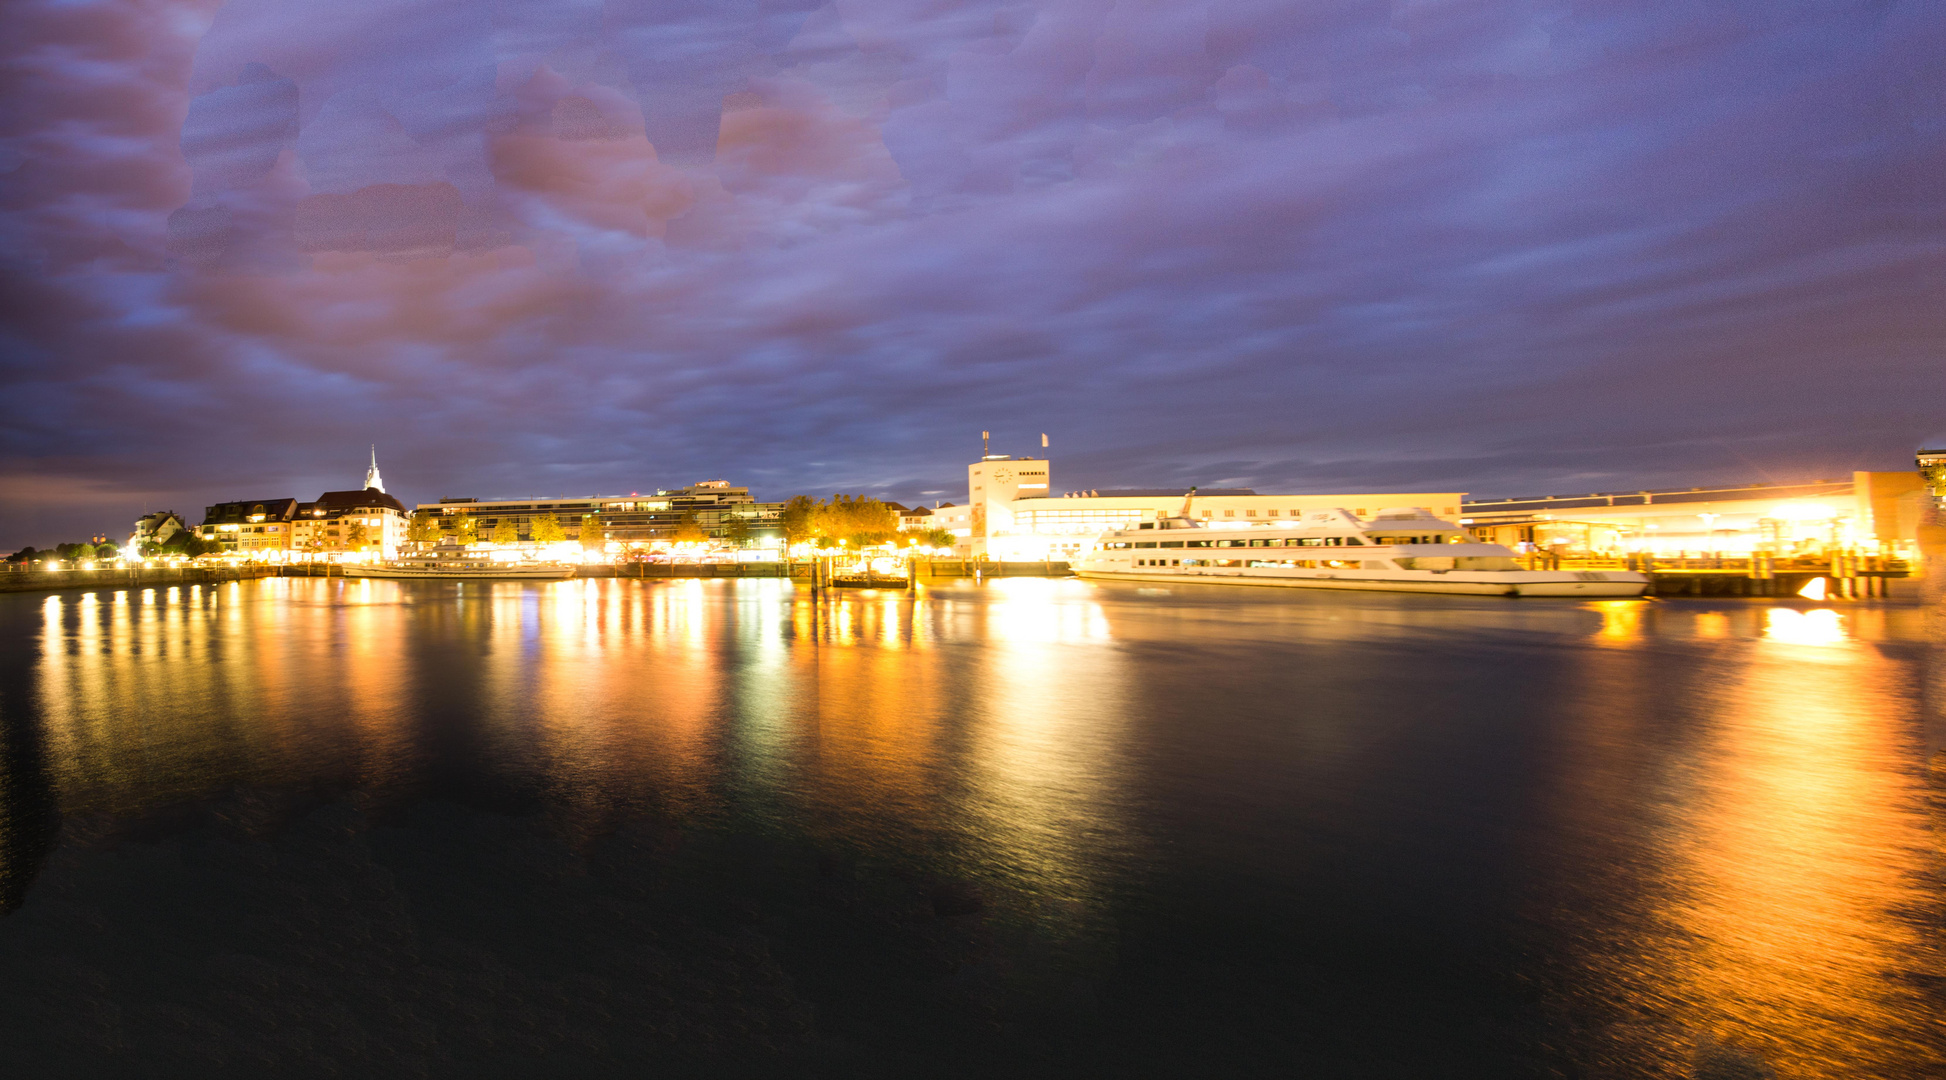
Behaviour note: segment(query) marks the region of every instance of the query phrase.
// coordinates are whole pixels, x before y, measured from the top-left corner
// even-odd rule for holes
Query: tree
[[[590,514],[582,519],[580,531],[580,541],[585,550],[599,550],[604,546],[606,538],[605,530],[600,522],[598,515]]]
[[[454,517],[454,529],[458,544],[465,546],[470,546],[478,543],[479,538],[478,531],[479,521],[470,514],[462,513]]]
[[[65,561],[92,559],[96,553],[93,545],[86,543],[59,544],[56,550],[59,557]]]
[[[25,563],[32,562],[40,553],[30,545],[8,557],[7,561]]]
[[[811,540],[816,534],[815,530],[818,502],[808,496],[801,495],[790,498],[780,515],[780,524],[787,544],[797,544]]]
[[[430,511],[419,511],[414,514],[408,526],[407,538],[414,543],[423,544],[437,543],[440,536],[440,526],[439,515]]]
[[[740,515],[732,515],[724,525],[723,533],[724,539],[732,545],[741,547],[747,543],[751,534],[748,519]]]
[[[821,507],[822,533],[827,536],[842,538],[854,546],[862,546],[887,540],[896,532],[898,523],[897,512],[873,497],[834,494],[829,502]]]
[[[512,544],[519,542],[519,527],[513,518],[504,516],[498,519],[491,532],[491,541],[497,544]]]
[[[345,545],[352,550],[361,550],[367,546],[369,539],[368,529],[363,519],[353,518],[348,520],[345,532]]]
[[[948,548],[954,546],[956,539],[949,530],[942,528],[932,528],[921,531],[916,534],[926,546],[938,548]]]
[[[679,542],[700,542],[708,539],[707,533],[703,528],[695,511],[689,509],[681,515],[673,533],[673,539]]]
[[[120,547],[112,541],[106,541],[96,546],[96,557],[103,559],[114,559],[119,557],[121,553]]]
[[[821,546],[831,546],[841,538],[854,547],[887,541],[896,534],[898,523],[898,512],[871,496],[835,494],[827,501],[814,500],[807,496],[794,497],[786,504],[781,520],[787,542],[794,543],[810,540],[829,541]]]
[[[534,519],[532,526],[532,539],[540,543],[556,543],[566,540],[566,533],[558,517],[552,513],[545,513]]]

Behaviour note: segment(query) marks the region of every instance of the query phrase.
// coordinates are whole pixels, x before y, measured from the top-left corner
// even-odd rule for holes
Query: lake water
[[[379,1076],[692,1075],[1258,1075],[1342,1077],[1918,1077],[1946,1075],[1945,790],[1928,777],[1946,683],[1918,606],[1743,601],[1567,602],[1121,586],[1030,579],[825,597],[783,581],[463,583],[269,579],[208,587],[0,595],[0,1044],[11,1075]]]

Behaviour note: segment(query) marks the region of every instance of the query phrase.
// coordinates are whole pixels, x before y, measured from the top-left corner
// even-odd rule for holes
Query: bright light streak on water
[[[665,1060],[683,1068],[1000,1071],[1682,1077],[1767,1067],[1786,1077],[1946,1075],[1940,836],[1928,815],[1926,678],[1939,659],[1915,609],[1876,604],[1561,602],[1115,588],[1035,579],[817,598],[785,582],[581,580],[544,585],[275,579],[217,586],[0,598],[0,900],[19,908],[0,922],[0,1043],[31,1065],[258,1062],[365,1072],[379,1059],[435,1074]]]

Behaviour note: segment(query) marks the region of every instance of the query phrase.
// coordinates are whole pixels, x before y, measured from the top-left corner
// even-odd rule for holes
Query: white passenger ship
[[[574,577],[577,569],[571,565],[497,562],[454,544],[442,544],[432,550],[410,554],[376,564],[344,564],[339,568],[346,578],[501,580],[562,580]]]
[[[1083,578],[1126,581],[1475,594],[1511,596],[1632,597],[1644,595],[1651,581],[1645,574],[1629,571],[1523,570],[1515,553],[1501,544],[1463,543],[1463,529],[1419,509],[1387,509],[1367,522],[1342,509],[1306,513],[1300,520],[1221,529],[1190,519],[1188,498],[1181,515],[1103,534],[1076,564],[1076,573]]]

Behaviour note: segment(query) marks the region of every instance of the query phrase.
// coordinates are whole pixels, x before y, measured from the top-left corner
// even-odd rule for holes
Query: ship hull
[[[1647,576],[1632,572],[1580,572],[1525,571],[1477,572],[1300,570],[1281,573],[1246,573],[1223,570],[1158,572],[1124,571],[1080,568],[1076,575],[1087,579],[1124,582],[1214,585],[1536,597],[1623,598],[1643,596],[1649,585]]]
[[[571,567],[468,569],[345,565],[339,568],[345,578],[400,579],[475,580],[510,580],[533,581],[564,580],[575,576],[575,569]]]

